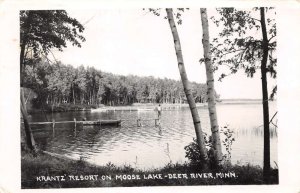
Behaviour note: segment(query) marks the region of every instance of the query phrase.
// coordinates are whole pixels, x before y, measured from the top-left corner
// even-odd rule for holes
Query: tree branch
[[[221,58],[226,55],[232,53],[244,50],[246,49],[238,49],[240,50],[236,50],[230,51],[221,55],[220,58]]]
[[[277,114],[278,112],[277,110],[275,114],[274,114],[269,122],[269,124],[273,122],[272,121]]]
[[[269,38],[268,42],[270,42],[271,39],[277,36],[274,36],[276,35],[272,36],[273,37]]]
[[[249,16],[244,16],[247,18],[255,20],[260,22],[261,20],[254,18],[253,18]]]
[[[53,63],[45,54],[41,53],[41,54],[50,64],[54,64]]]
[[[220,64],[223,65],[224,67],[224,65],[228,67],[231,68],[234,66],[231,66],[225,63],[225,65],[224,63]]]
[[[31,88],[30,91],[25,101],[25,104],[27,104],[29,98],[31,93]]]
[[[49,48],[48,50],[52,55],[56,63],[58,63],[58,62],[53,53]]]
[[[246,47],[242,53],[241,54],[240,59],[238,63],[240,63],[242,60],[243,56],[247,49],[248,49],[249,45],[247,46]]]

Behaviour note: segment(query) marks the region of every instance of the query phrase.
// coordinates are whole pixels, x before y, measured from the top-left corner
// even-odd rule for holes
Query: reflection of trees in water
[[[167,156],[169,160],[169,163],[173,163],[172,162],[170,155],[170,152],[169,143],[166,143],[166,149],[164,149],[164,152]]]
[[[73,120],[74,116],[78,120],[84,116],[87,120],[108,119],[123,119],[122,123],[120,127],[108,126],[82,126],[78,124],[75,131],[74,123],[66,124],[55,124],[55,136],[53,136],[52,127],[46,126],[35,126],[33,130],[37,129],[41,131],[33,131],[38,145],[43,149],[51,152],[68,155],[74,157],[87,157],[91,159],[104,156],[105,160],[117,163],[122,159],[116,156],[126,150],[129,157],[123,159],[133,160],[130,163],[144,167],[147,167],[147,157],[150,154],[154,156],[159,155],[159,163],[166,163],[173,159],[172,161],[176,162],[184,157],[184,148],[192,139],[194,135],[193,131],[191,115],[188,108],[183,108],[176,110],[164,110],[162,114],[160,127],[155,127],[154,121],[147,121],[143,122],[144,127],[137,127],[136,119],[138,116],[138,111],[111,111],[98,113],[84,112],[77,112],[55,113],[54,116],[56,121],[63,120]],[[234,130],[234,135],[237,140],[234,144],[239,144],[239,149],[244,152],[251,151],[258,153],[262,147],[259,141],[255,147],[249,147],[248,142],[243,139],[247,138],[252,141],[263,139],[263,127],[254,127],[253,124],[259,125],[260,120],[255,119],[251,122],[247,122],[240,125],[240,122],[233,122],[238,118],[234,115],[241,113],[240,109],[252,115],[260,111],[260,105],[255,111],[242,108],[230,105],[219,108],[223,111],[229,109],[233,109],[230,114],[233,119],[226,119],[234,125],[241,126],[235,129],[231,126]],[[207,114],[207,109],[200,107],[201,122],[208,128]],[[139,112],[140,119],[150,119],[156,115],[155,111]],[[276,140],[277,136],[277,129],[271,126],[270,133],[270,137]],[[34,121],[44,121],[44,116],[33,116]],[[238,157],[243,160],[247,160],[247,157],[240,154],[236,155],[233,152],[232,156]],[[169,155],[168,157],[166,146],[167,142],[169,145]],[[257,155],[247,155],[252,157],[256,160]],[[138,155],[138,160],[134,158]],[[135,164],[134,160],[139,162]],[[146,156],[144,152],[148,152]],[[236,109],[240,111],[233,111]]]
[[[257,137],[262,137],[264,136],[263,131],[263,126],[259,126],[251,129],[239,129],[234,131],[234,132],[238,137],[238,135],[247,136],[253,136],[253,135]],[[270,138],[275,138],[279,137],[277,135],[277,128],[271,126],[270,129]]]
[[[162,136],[162,127],[160,126],[158,126],[158,135]]]

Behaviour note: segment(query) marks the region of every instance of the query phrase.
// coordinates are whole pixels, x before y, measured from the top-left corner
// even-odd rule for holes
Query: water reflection
[[[89,112],[77,112],[57,113],[46,115],[49,120],[55,119],[56,121],[65,120],[79,120],[85,116],[87,120],[104,119],[123,119],[121,127],[109,126],[85,126],[70,124],[56,124],[53,132],[52,126],[33,126],[34,135],[38,144],[41,148],[49,151],[63,154],[77,158],[83,157],[90,162],[101,165],[105,165],[110,162],[118,165],[129,164],[141,168],[152,168],[161,167],[172,161],[173,163],[186,161],[184,147],[190,143],[195,136],[191,114],[188,108],[183,108],[179,109],[173,109],[162,112],[161,122],[160,126],[155,126],[155,119],[157,115],[154,111],[114,111],[93,113]],[[243,105],[218,105],[217,109],[220,126],[228,125],[234,132],[235,141],[232,146],[232,163],[248,163],[262,165],[263,153],[263,147],[262,106],[259,104],[249,104]],[[275,128],[271,128],[270,132],[271,138],[271,160],[277,162],[277,132]],[[201,123],[204,131],[210,133],[208,110],[205,108],[198,108],[201,119]],[[32,115],[32,121],[44,121],[44,115]],[[270,105],[270,115],[274,114],[276,110],[274,105]],[[138,116],[141,120],[142,126],[138,128],[137,123]]]

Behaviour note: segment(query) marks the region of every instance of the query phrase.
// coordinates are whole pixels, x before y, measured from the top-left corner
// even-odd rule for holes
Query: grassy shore
[[[89,110],[97,108],[97,105],[77,104],[73,105],[75,104],[59,104],[54,105],[46,105],[42,107],[38,108],[28,108],[28,112],[31,113],[39,113],[44,111],[45,112],[61,112],[78,111],[91,111]]]
[[[248,184],[263,184],[262,171],[261,167],[247,165],[243,166],[233,165],[228,165],[216,170],[200,169],[187,163],[185,164],[169,164],[160,169],[144,170],[139,170],[127,165],[120,167],[118,167],[110,163],[105,166],[95,166],[83,161],[75,161],[62,159],[41,153],[39,153],[35,156],[26,152],[22,151],[21,162],[21,170],[22,188],[65,188],[88,187],[120,187],[143,186],[163,186],[206,185],[225,185]],[[278,184],[278,174],[277,170],[273,170],[272,173],[271,184]]]

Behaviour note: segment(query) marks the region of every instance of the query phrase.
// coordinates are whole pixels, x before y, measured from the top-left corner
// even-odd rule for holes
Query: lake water
[[[110,162],[116,165],[120,166],[124,164],[143,169],[148,169],[162,167],[171,161],[182,163],[186,161],[184,147],[192,141],[195,135],[191,114],[188,107],[162,111],[161,127],[155,127],[155,120],[141,121],[142,126],[137,128],[137,118],[146,119],[154,119],[157,115],[155,111],[124,111],[92,112],[65,112],[61,113],[47,114],[47,119],[52,120],[52,116],[57,121],[73,120],[74,116],[78,121],[84,117],[88,120],[105,119],[120,119],[124,120],[120,127],[110,126],[77,126],[75,130],[74,124],[56,124],[54,133],[51,125],[33,126],[34,136],[39,146],[44,150],[61,154],[75,158],[83,157],[87,161],[99,165],[105,165]],[[259,103],[248,103],[246,104],[218,104],[217,109],[219,124],[222,127],[227,125],[234,133],[235,140],[232,145],[232,163],[244,164],[248,163],[262,166],[263,160],[263,126],[262,105]],[[210,126],[207,107],[197,107],[200,117],[203,130],[210,135]],[[277,130],[271,127],[271,164],[277,161]],[[35,114],[31,116],[31,121],[35,122],[40,121],[45,121],[45,115],[41,114]],[[270,103],[270,119],[276,111],[276,103]],[[222,151],[225,152],[224,146]]]

